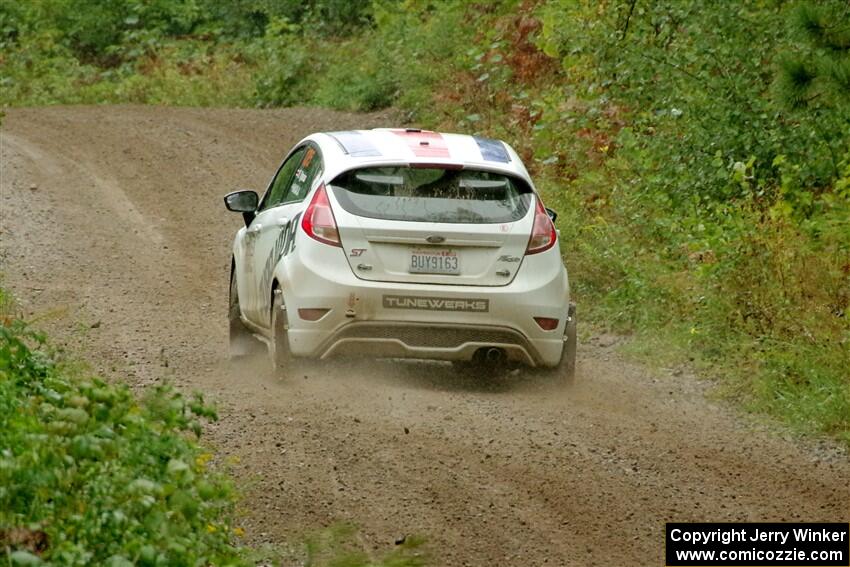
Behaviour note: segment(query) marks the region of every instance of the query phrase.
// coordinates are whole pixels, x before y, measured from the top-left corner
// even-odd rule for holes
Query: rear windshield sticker
[[[316,153],[315,149],[311,147],[308,147],[307,151],[302,161],[301,166],[304,167],[309,167],[310,164],[313,158]]]
[[[376,157],[381,155],[380,151],[362,134],[356,131],[341,131],[328,133],[328,135],[335,139],[345,153],[353,157]]]
[[[487,161],[494,161],[504,163],[510,162],[510,158],[504,145],[501,141],[479,137],[474,137],[475,140],[479,147],[483,159]]]

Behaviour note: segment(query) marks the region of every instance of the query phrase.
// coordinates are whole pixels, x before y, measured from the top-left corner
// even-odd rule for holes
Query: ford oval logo
[[[441,243],[445,241],[445,237],[437,235],[431,235],[426,238],[426,242],[433,244],[437,244]]]

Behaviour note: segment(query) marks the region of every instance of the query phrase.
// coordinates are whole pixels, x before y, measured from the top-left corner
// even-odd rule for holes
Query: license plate
[[[410,269],[410,273],[456,275],[460,274],[459,258],[454,250],[415,250],[411,252]]]

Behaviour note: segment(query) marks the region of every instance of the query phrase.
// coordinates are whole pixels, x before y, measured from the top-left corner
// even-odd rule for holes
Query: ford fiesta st
[[[285,372],[301,357],[322,359],[340,355],[434,359],[475,367],[521,365],[542,369],[566,380],[573,378],[576,354],[576,316],[566,271],[559,250],[554,211],[545,208],[523,163],[511,146],[493,139],[410,129],[379,129],[311,134],[287,154],[261,199],[254,191],[235,191],[224,198],[228,210],[242,213],[245,225],[234,238],[230,282],[230,339],[232,356],[244,355],[257,340],[266,344],[273,362]]]

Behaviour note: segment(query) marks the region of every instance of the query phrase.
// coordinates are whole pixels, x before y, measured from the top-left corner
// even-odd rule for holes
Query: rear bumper
[[[330,336],[317,350],[321,358],[338,355],[349,356],[373,356],[397,358],[417,358],[447,360],[471,360],[478,349],[492,347],[503,349],[507,359],[534,366],[544,364],[537,351],[523,334],[510,328],[463,325],[436,325],[425,323],[381,322],[354,322],[344,326]]]
[[[282,285],[288,314],[290,347],[294,355],[317,358],[346,355],[455,360],[469,360],[479,348],[494,347],[503,349],[509,359],[533,366],[554,366],[560,361],[569,299],[569,284],[557,248],[524,259],[515,278],[509,285],[496,287],[422,284],[365,281],[357,278],[351,271],[342,249],[319,244],[304,236],[298,243],[300,253],[287,256],[278,267],[276,276]],[[320,308],[331,310],[318,321],[304,321],[298,315],[298,308]],[[551,317],[560,320],[556,329],[543,331],[532,317]]]

